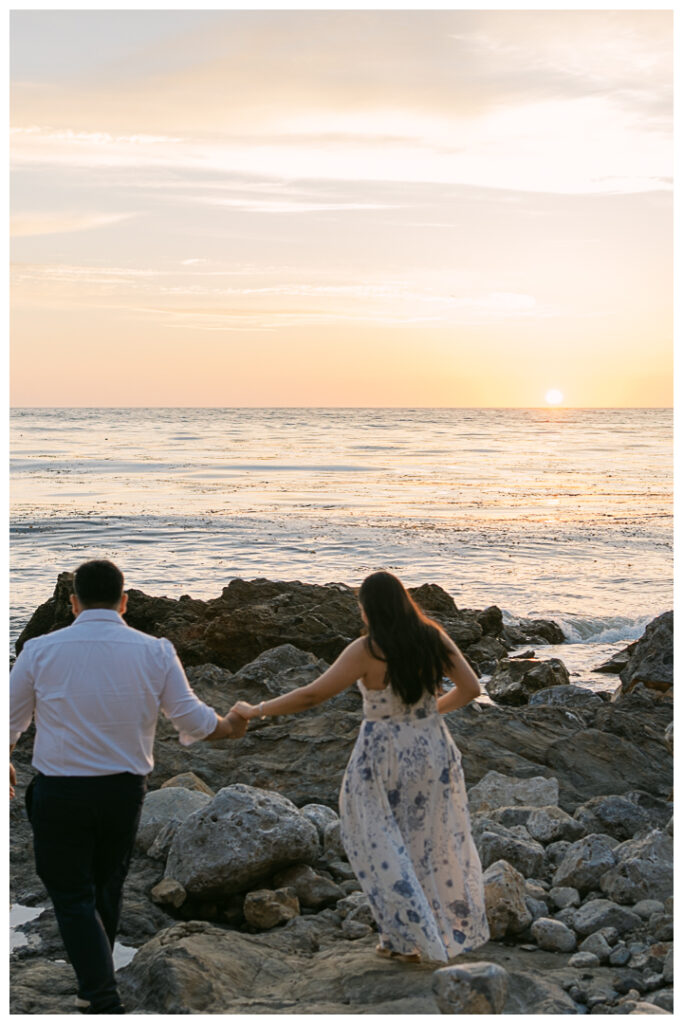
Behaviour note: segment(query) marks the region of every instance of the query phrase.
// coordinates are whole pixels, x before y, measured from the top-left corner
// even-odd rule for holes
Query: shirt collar
[[[84,609],[77,617],[72,625],[84,624],[95,621],[101,621],[116,622],[123,625],[127,625],[119,613],[112,609],[100,608]]]

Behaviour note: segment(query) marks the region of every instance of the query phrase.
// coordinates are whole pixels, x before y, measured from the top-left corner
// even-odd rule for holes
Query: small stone
[[[371,929],[374,925],[374,920],[368,898],[362,893],[353,894],[338,901],[336,907],[336,912],[344,919],[349,918],[367,924]]]
[[[592,953],[598,957],[601,963],[607,962],[611,951],[608,943],[601,934],[596,933],[589,936],[580,943],[579,950],[582,952],[588,952]]]
[[[432,989],[440,1012],[450,1014],[501,1014],[507,995],[509,980],[507,972],[498,965],[486,962],[474,962],[457,966],[444,967],[435,971],[432,978]]]
[[[518,948],[521,950],[531,952],[535,952],[540,948],[536,945],[531,943],[526,943],[524,944],[520,944]]]
[[[161,789],[169,787],[178,787],[200,792],[204,793],[213,799],[215,792],[197,775],[193,771],[188,771],[174,776],[161,784]]]
[[[299,864],[275,874],[272,881],[277,889],[291,887],[295,892],[301,906],[308,909],[316,910],[326,905],[335,903],[344,896],[343,891],[336,883],[316,872],[309,865]]]
[[[331,808],[325,805],[312,803],[305,805],[301,809],[301,813],[311,821],[316,826],[321,844],[323,843],[325,830],[327,826],[334,822],[339,820],[338,814]]]
[[[598,956],[591,952],[585,951],[580,951],[573,954],[568,961],[569,966],[577,968],[590,968],[599,966],[600,960]]]
[[[658,991],[651,994],[649,999],[652,1004],[661,1008],[670,1013],[673,1013],[674,1001],[674,989],[669,987],[670,988],[663,988]]]
[[[610,946],[614,946],[619,937],[619,931],[615,928],[610,926],[606,926],[599,929],[599,934],[603,935],[603,936]]]
[[[330,822],[325,828],[323,839],[325,853],[329,855],[331,853],[338,859],[346,859],[346,852],[341,839],[341,825],[339,820]]]
[[[632,908],[635,913],[644,920],[648,920],[654,914],[659,912],[661,913],[665,912],[665,906],[663,902],[653,899],[644,899],[637,902]]]
[[[558,909],[562,909],[569,907],[579,906],[581,902],[580,893],[573,887],[552,887],[548,895],[551,903]]]
[[[269,930],[299,915],[300,911],[300,906],[294,890],[290,888],[274,890],[256,890],[247,894],[244,904],[244,916],[248,924],[261,930]]]
[[[531,925],[531,933],[532,937],[541,949],[549,951],[570,952],[576,948],[576,935],[562,922],[548,918],[539,918]]]
[[[535,899],[527,895],[526,900],[526,905],[532,916],[533,920],[537,920],[538,918],[547,917],[549,912],[547,903],[542,900]]]
[[[329,863],[328,867],[330,872],[336,881],[342,881],[355,880],[355,873],[348,862],[341,860],[334,860]]]
[[[663,974],[664,982],[668,985],[673,984],[674,976],[673,969],[674,965],[673,948],[671,948],[666,955],[663,967]]]
[[[371,934],[372,930],[370,926],[360,921],[347,918],[342,922],[341,930],[344,936],[348,939],[353,940],[363,938]]]
[[[667,1011],[649,1002],[641,1001],[636,1003],[631,1013],[638,1014],[668,1013]]]
[[[606,899],[595,899],[585,903],[575,912],[575,924],[578,934],[588,935],[605,927],[614,927],[620,935],[640,926],[642,920],[629,909]]]
[[[674,934],[674,926],[673,917],[665,912],[653,914],[649,922],[649,926],[652,931],[652,935],[655,941],[664,942],[673,940]]]
[[[643,977],[643,984],[645,988],[645,991],[649,992],[659,988],[664,984],[663,972],[646,972]]]
[[[629,962],[631,954],[626,945],[622,943],[618,943],[612,950],[609,956],[609,963],[613,966],[624,966]]]
[[[169,905],[178,908],[184,903],[187,897],[186,891],[180,883],[170,878],[164,878],[150,890],[150,895],[153,901],[160,905]]]
[[[543,887],[536,879],[525,879],[525,889],[527,896],[539,901],[545,900],[547,896],[546,890]]]
[[[615,990],[619,993],[627,994],[630,996],[634,991],[639,998],[642,984],[641,980],[637,975],[630,973],[622,975],[613,982]]]

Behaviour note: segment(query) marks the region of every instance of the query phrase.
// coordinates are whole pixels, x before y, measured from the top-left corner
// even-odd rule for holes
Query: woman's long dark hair
[[[441,678],[449,667],[451,655],[443,641],[439,627],[420,610],[399,580],[390,573],[381,571],[368,576],[360,586],[359,599],[368,620],[368,640],[371,653],[380,659],[379,648],[387,665],[388,683],[408,706],[416,703],[425,691],[434,694],[438,691]]]

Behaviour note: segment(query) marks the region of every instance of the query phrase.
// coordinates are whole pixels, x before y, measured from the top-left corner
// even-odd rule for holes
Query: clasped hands
[[[235,739],[239,739],[243,737],[247,730],[250,719],[258,716],[258,707],[252,705],[245,701],[238,701],[233,706],[228,713],[227,718],[231,726],[230,738]]]

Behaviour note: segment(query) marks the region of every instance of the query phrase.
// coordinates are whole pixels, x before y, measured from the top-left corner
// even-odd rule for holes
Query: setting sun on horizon
[[[11,401],[13,406],[411,406],[522,407],[568,404],[578,407],[672,405],[672,13],[667,11],[277,10],[162,11],[26,10],[11,13]]]

